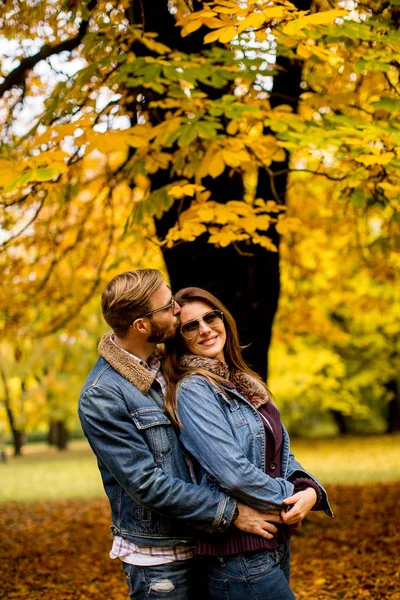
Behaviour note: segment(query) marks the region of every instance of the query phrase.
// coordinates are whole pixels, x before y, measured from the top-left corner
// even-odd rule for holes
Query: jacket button
[[[271,462],[269,467],[270,471],[274,471],[276,468],[276,464],[273,462]]]

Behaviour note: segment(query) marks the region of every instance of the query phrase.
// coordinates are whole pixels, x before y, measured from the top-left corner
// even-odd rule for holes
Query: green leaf
[[[196,124],[196,130],[200,137],[207,139],[212,139],[216,137],[218,128],[219,130],[223,126],[219,123],[204,121],[198,121]]]
[[[355,207],[360,208],[364,207],[367,203],[369,197],[365,195],[365,193],[363,189],[359,188],[352,193],[349,198],[351,202]]]
[[[4,190],[5,193],[9,193],[13,191],[18,187],[22,187],[28,183],[32,178],[33,171],[31,170],[30,170],[18,175]]]
[[[377,109],[382,109],[387,111],[388,112],[396,112],[400,111],[400,101],[397,99],[392,98],[388,97],[382,97],[379,101],[371,103],[373,107]]]
[[[180,128],[182,132],[178,140],[178,146],[181,147],[188,146],[192,142],[193,142],[196,137],[196,131],[193,125],[191,124],[189,125],[185,125]]]

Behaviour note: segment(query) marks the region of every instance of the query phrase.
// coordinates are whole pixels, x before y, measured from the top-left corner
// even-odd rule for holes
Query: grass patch
[[[23,449],[24,455],[18,458],[10,457],[6,463],[0,464],[0,502],[17,501],[24,501],[33,502],[41,500],[74,499],[87,499],[103,497],[104,493],[100,475],[94,455],[85,441],[71,442],[69,449],[61,452],[42,444],[32,444]]]
[[[63,452],[48,448],[45,444],[32,444],[24,448],[24,455],[19,458],[9,457],[7,463],[0,464],[0,502],[17,501],[35,502],[41,500],[104,498],[104,492],[94,455],[85,441],[73,441],[68,450]],[[298,461],[325,484],[341,484],[386,482],[400,480],[400,435],[388,436],[350,437],[324,439],[296,439],[292,441],[292,448]]]
[[[358,437],[348,436],[328,439],[298,439],[292,440],[292,449],[298,461],[325,484],[342,484],[388,482],[400,480],[400,435],[390,435]]]

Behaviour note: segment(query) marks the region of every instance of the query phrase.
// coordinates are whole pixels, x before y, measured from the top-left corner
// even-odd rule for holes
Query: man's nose
[[[180,314],[181,310],[181,306],[175,301],[174,300],[174,305],[173,314],[174,316]]]

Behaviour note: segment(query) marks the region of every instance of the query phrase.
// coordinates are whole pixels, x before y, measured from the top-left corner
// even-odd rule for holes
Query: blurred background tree
[[[400,429],[398,382],[399,369],[398,214],[400,189],[399,10],[396,2],[277,2],[157,2],[22,2],[7,0],[0,9],[3,51],[0,86],[2,120],[0,170],[2,197],[0,324],[6,342],[1,346],[3,415],[13,430],[16,450],[24,433],[46,425],[60,448],[65,444],[65,429],[71,427],[79,385],[95,356],[96,341],[103,330],[96,299],[105,282],[118,271],[143,266],[166,267],[173,289],[193,284],[209,287],[229,305],[239,322],[247,360],[265,377],[267,373],[267,357],[280,289],[280,269],[283,287],[271,354],[270,384],[294,431],[328,419],[342,432],[361,425],[391,431]]]

